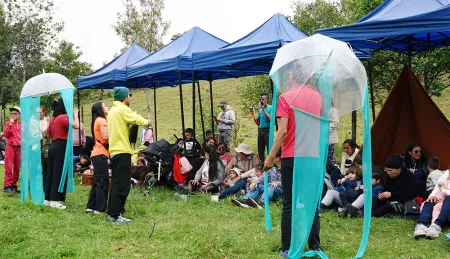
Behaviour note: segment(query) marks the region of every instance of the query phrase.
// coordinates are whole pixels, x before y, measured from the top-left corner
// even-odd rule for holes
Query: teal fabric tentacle
[[[264,201],[265,229],[268,231],[272,231],[272,224],[271,220],[269,203],[268,194],[268,187],[269,189],[268,182],[269,172],[265,170],[264,177]],[[274,90],[273,95],[270,126],[269,137],[269,145],[268,150],[270,151],[272,147],[274,139],[275,128],[276,114],[276,109],[278,101],[278,89],[276,85],[274,85]]]
[[[73,130],[72,128],[73,120],[73,97],[75,89],[71,88],[69,89],[65,89],[60,91],[61,96],[63,100],[67,113],[69,121],[68,134],[64,163],[62,175],[59,187],[58,192],[63,192],[66,180],[67,182],[67,192],[74,192],[74,188],[73,165],[73,138],[72,134]]]
[[[371,137],[370,114],[369,102],[368,93],[368,88],[366,83],[365,91],[363,99],[363,106],[361,112],[364,117],[363,149],[362,156],[363,174],[364,196],[364,214],[363,229],[362,238],[359,249],[354,259],[360,258],[363,256],[367,246],[370,232],[371,217],[372,201],[372,156]]]

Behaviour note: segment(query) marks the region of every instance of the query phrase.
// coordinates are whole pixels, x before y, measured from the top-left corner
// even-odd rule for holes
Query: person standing
[[[150,122],[131,110],[129,107],[131,99],[131,95],[128,88],[124,87],[115,87],[113,93],[114,99],[113,106],[110,110],[107,117],[107,125],[109,133],[109,152],[111,157],[112,171],[112,184],[108,204],[107,215],[107,219],[112,222],[125,223],[129,223],[132,221],[121,216],[124,211],[124,207],[130,190],[131,182],[131,156],[134,151],[130,143],[130,126],[136,124],[139,126],[149,126]]]
[[[224,142],[227,144],[227,148],[230,149],[232,132],[232,127],[235,122],[235,114],[230,105],[228,105],[227,100],[221,100],[218,106],[223,110],[219,113],[218,117],[214,117],[215,120],[218,125],[218,132],[219,142]]]
[[[281,147],[282,151],[281,170],[281,181],[283,188],[283,201],[281,225],[282,245],[280,252],[281,256],[286,258],[291,244],[292,198],[293,170],[294,166],[294,151],[296,131],[296,127],[295,116],[293,108],[307,112],[314,115],[320,116],[322,103],[321,94],[306,86],[296,85],[295,81],[291,90],[282,94],[279,99],[277,106],[277,111],[276,115],[279,119],[278,123],[278,127],[272,148],[264,163],[265,171],[273,167],[276,161],[276,155]],[[317,209],[308,240],[308,246],[310,250],[321,251],[320,242],[320,221]],[[318,172],[310,172],[313,173],[320,173]]]
[[[73,112],[73,121],[72,125],[69,125],[69,119],[67,113],[63,100],[60,98],[52,102],[53,113],[53,117],[50,121],[48,126],[47,133],[51,138],[52,142],[49,148],[48,161],[48,167],[46,183],[45,198],[44,205],[63,210],[67,207],[61,203],[65,201],[66,195],[67,181],[64,185],[63,192],[59,192],[59,187],[62,177],[65,157],[68,135],[69,126],[70,126],[74,129],[79,128],[78,110],[74,107]]]
[[[265,156],[266,148],[268,151],[269,143],[269,139],[270,125],[272,106],[268,104],[269,98],[267,93],[261,93],[260,98],[260,107],[258,111],[258,114],[255,118],[255,113],[253,107],[251,111],[252,115],[254,121],[258,127],[258,155],[260,160],[263,161],[265,160]]]
[[[108,162],[109,156],[108,131],[106,117],[110,109],[102,102],[97,102],[92,107],[92,122],[91,131],[95,139],[95,143],[93,151],[91,155],[91,160],[94,168],[93,183],[87,205],[86,210],[87,213],[93,212],[95,214],[102,214],[106,211],[109,185],[109,171]]]
[[[82,155],[86,155],[80,150],[85,149],[86,145],[86,136],[84,127],[83,123],[80,122],[80,128],[78,129],[74,129],[72,133],[73,139],[73,152],[74,156],[80,157]],[[81,136],[81,140],[80,138]]]
[[[45,106],[41,105],[40,108],[40,129],[41,151],[41,155],[42,171],[43,179],[42,177],[44,191],[45,189],[46,191],[46,186],[48,159],[48,155],[49,147],[51,143],[51,138],[47,135],[47,131],[49,124],[50,119],[47,115]]]
[[[17,183],[19,178],[20,167],[21,137],[21,124],[20,117],[21,111],[19,107],[15,106],[16,107],[10,108],[11,116],[10,120],[5,124],[4,129],[4,136],[7,140],[5,155],[5,164],[4,187],[3,192],[16,193],[20,193],[20,191],[17,187]]]

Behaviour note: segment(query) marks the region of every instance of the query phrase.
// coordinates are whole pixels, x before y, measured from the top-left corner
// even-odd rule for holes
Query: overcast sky
[[[230,43],[246,35],[270,18],[274,13],[292,14],[292,0],[165,0],[165,8],[163,14],[164,19],[172,22],[164,41],[165,44],[169,43],[172,35],[185,32],[191,28],[197,26],[210,33]],[[115,53],[119,53],[124,45],[114,31],[112,27],[116,22],[118,12],[122,12],[124,8],[121,0],[55,0],[56,9],[56,18],[65,23],[65,28],[61,35],[62,38],[71,42],[80,47],[83,52],[82,60],[93,64],[95,70],[100,68],[103,62],[112,60]]]

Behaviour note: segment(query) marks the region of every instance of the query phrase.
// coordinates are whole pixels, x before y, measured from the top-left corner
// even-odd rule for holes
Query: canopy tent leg
[[[196,138],[196,116],[195,101],[196,96],[195,91],[196,90],[195,83],[195,73],[196,72],[192,71],[192,110],[193,112],[192,116],[192,120],[193,138]]]
[[[356,111],[352,111],[352,140],[356,142],[356,136],[357,124],[356,126],[357,120],[357,115]]]
[[[154,128],[155,136],[155,140],[156,142],[158,138],[157,137],[157,119],[156,106],[157,108],[156,103],[156,87],[152,88],[154,89]]]
[[[213,137],[215,134],[215,130],[214,123],[215,125],[214,114],[213,97],[212,84],[212,80],[211,71],[209,74],[209,79],[210,97],[210,104],[211,122],[211,129],[213,133]]]
[[[269,77],[270,84],[272,95],[272,101],[273,103],[274,89],[274,84],[271,78]],[[272,118],[275,119],[275,123],[276,131],[278,131],[278,120],[277,122],[276,118]],[[276,109],[276,107],[272,107],[272,109]]]
[[[198,92],[199,104],[201,120],[202,128],[203,138],[205,142],[206,140],[205,129],[203,113],[202,106],[201,91],[200,87],[200,83],[198,82],[197,81]]]
[[[373,122],[375,121],[376,115],[375,107],[374,94],[373,83],[372,66],[369,58],[368,63],[369,82],[370,88],[371,104],[372,112]]]
[[[81,90],[77,89],[77,97],[78,101],[77,99],[78,111],[78,118],[80,118],[80,91]],[[81,126],[80,124],[79,134],[78,133],[79,137],[80,145],[82,144],[81,135]],[[94,132],[91,132],[91,133],[95,140]],[[79,155],[81,155],[81,148],[80,151]]]
[[[183,101],[182,84],[182,76],[181,71],[178,71],[179,86],[180,98],[181,117],[182,125],[182,136],[184,145],[184,149],[182,150],[186,150],[186,140],[184,132],[185,130],[184,112]]]

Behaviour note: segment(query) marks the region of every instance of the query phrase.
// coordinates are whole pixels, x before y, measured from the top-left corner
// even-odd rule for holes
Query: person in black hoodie
[[[428,174],[427,163],[427,159],[422,150],[419,144],[412,142],[408,147],[407,152],[403,155],[404,159],[404,164],[405,168],[413,174],[415,178],[416,182],[418,195],[426,200],[428,197],[428,193],[426,190],[426,186]]]
[[[417,195],[417,188],[415,179],[413,173],[407,170],[403,166],[403,158],[399,155],[393,155],[386,160],[385,165],[385,171],[389,176],[385,183],[385,191],[378,195],[378,199],[373,199],[372,214],[375,217],[382,217],[388,214],[400,214],[404,213],[404,203],[415,198]]]

